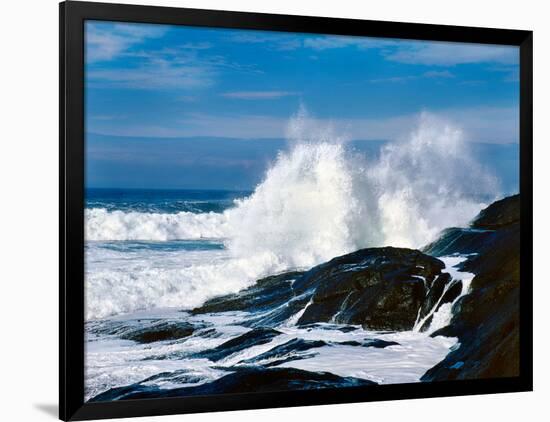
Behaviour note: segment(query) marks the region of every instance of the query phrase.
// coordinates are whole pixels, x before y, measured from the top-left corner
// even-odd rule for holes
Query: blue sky
[[[90,160],[104,156],[109,146],[116,147],[118,137],[148,138],[153,149],[155,139],[201,137],[219,137],[245,139],[282,138],[290,116],[296,113],[302,103],[318,121],[329,121],[348,138],[366,140],[392,140],[409,131],[421,111],[439,114],[458,123],[470,142],[518,143],[519,50],[513,47],[302,34],[88,21],[86,25],[86,132],[90,140],[101,138],[101,150],[90,150]],[[96,175],[89,173],[90,184],[117,184],[117,180],[97,182]],[[140,159],[126,150],[126,162]],[[116,166],[116,157],[110,156],[111,165]]]

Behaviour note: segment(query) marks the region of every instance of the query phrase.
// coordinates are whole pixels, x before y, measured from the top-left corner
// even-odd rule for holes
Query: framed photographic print
[[[524,31],[79,2],[60,4],[60,418],[73,420],[521,391],[532,390],[532,32]]]

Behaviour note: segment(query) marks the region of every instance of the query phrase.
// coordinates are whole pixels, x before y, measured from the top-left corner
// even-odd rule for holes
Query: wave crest
[[[405,141],[384,145],[377,160],[349,151],[341,141],[327,141],[327,136],[317,135],[321,141],[313,142],[310,134],[296,135],[301,124],[305,128],[310,127],[302,114],[292,125],[295,140],[288,152],[281,152],[263,180],[249,197],[235,201],[235,206],[221,213],[196,213],[183,211],[176,214],[117,211],[95,208],[86,211],[86,240],[165,240],[215,238],[227,238],[231,249],[238,255],[247,255],[258,250],[269,250],[291,265],[306,266],[354,248],[385,245],[419,247],[431,241],[442,228],[466,224],[485,203],[498,195],[498,180],[473,158],[460,130],[432,115],[424,113],[415,132]]]
[[[308,132],[311,126],[302,112],[291,124],[293,140],[288,151],[280,153],[263,180],[248,197],[235,201],[235,206],[220,213],[201,213],[182,212],[171,214],[128,212],[93,209],[86,211],[86,240],[147,240],[162,241],[180,239],[223,238],[227,248],[225,258],[221,262],[198,263],[186,268],[171,267],[169,272],[137,269],[134,274],[123,266],[114,270],[87,275],[87,317],[92,318],[158,306],[195,307],[212,296],[239,291],[263,276],[294,268],[308,268],[337,256],[362,248],[388,245],[419,248],[429,243],[446,227],[465,225],[490,201],[498,195],[498,180],[473,158],[460,130],[449,123],[426,113],[421,116],[417,129],[403,142],[386,144],[377,157],[367,157],[347,148],[340,139],[331,140],[331,136]]]
[[[87,209],[85,215],[86,227],[85,234],[86,240],[102,241],[111,240],[142,240],[161,241],[187,239],[214,238],[225,238],[227,233],[227,224],[225,215],[214,212],[198,214],[190,212],[166,213],[127,212],[118,210],[110,211],[102,208]]]

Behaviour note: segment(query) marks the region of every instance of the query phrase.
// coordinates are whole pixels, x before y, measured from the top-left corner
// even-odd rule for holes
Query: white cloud
[[[323,50],[347,47],[356,47],[361,49],[378,48],[392,46],[398,44],[398,42],[393,40],[385,39],[363,37],[341,36],[332,35],[330,36],[321,36],[310,38],[306,38],[303,43],[304,47],[310,48],[318,51]]]
[[[186,62],[188,61],[181,62],[159,58],[146,61],[135,68],[121,68],[105,70],[100,69],[87,72],[87,79],[93,83],[104,84],[125,88],[140,89],[165,89],[174,88],[191,89],[207,87],[214,83],[212,71],[209,67],[200,63]]]
[[[209,42],[187,42],[175,47],[156,46],[152,48],[140,48],[140,44],[148,39],[162,37],[166,30],[156,25],[130,24],[107,24],[94,22],[87,25],[87,60],[91,65],[86,73],[87,83],[95,87],[112,87],[136,89],[193,89],[209,87],[216,82],[218,74],[223,70],[227,70],[250,73],[261,73],[255,65],[246,65],[230,61],[223,56],[208,51],[213,45]],[[124,56],[124,65],[115,64],[105,67],[102,62],[115,59]]]
[[[456,76],[450,72],[446,70],[444,71],[431,71],[425,72],[419,75],[413,75],[397,76],[371,79],[369,82],[374,83],[387,83],[385,82],[394,83],[402,83],[423,78],[436,79],[444,79],[453,78]]]
[[[193,45],[191,49],[187,44],[177,48],[169,48],[151,49],[147,51],[134,51],[124,53],[127,60],[126,65],[114,68],[92,67],[86,74],[87,81],[94,86],[115,86],[120,88],[141,89],[193,89],[209,87],[215,83],[219,72],[227,70],[250,73],[257,73],[258,71],[254,66],[244,65],[229,61],[225,57],[218,55],[204,54],[202,50],[207,50],[205,45]]]
[[[303,48],[312,49],[318,51],[347,47],[355,47],[364,49],[369,48],[376,48],[397,45],[398,41],[386,39],[333,35],[311,36],[294,35],[283,33],[267,34],[248,32],[236,33],[231,37],[231,41],[239,43],[260,44],[268,44],[270,48],[282,51],[288,51]]]
[[[458,43],[438,42],[417,42],[413,43],[408,43],[394,51],[386,53],[385,57],[389,60],[403,63],[442,66],[452,66],[460,64],[477,63],[488,63],[517,64],[519,60],[519,50],[517,47]]]
[[[107,24],[99,22],[90,22],[86,24],[85,40],[86,50],[86,60],[89,62],[95,62],[111,60],[126,52],[130,48],[143,42],[148,39],[162,37],[167,30],[163,27],[158,25],[140,24]]]
[[[454,74],[447,70],[442,70],[444,71],[428,71],[423,74],[424,77],[429,78],[454,78],[455,76]]]
[[[228,98],[248,100],[263,100],[278,99],[284,97],[299,95],[300,94],[296,92],[284,91],[237,91],[233,92],[226,92],[219,95]]]
[[[189,43],[182,46],[180,50],[171,50],[163,49],[140,51],[135,48],[147,40],[162,37],[167,30],[164,26],[144,24],[108,24],[100,22],[91,22],[86,25],[86,58],[89,63],[100,63],[124,56],[127,61],[127,65],[123,67],[111,68],[103,68],[95,66],[86,72],[87,82],[97,86],[112,86],[137,89],[187,88],[197,88],[209,86],[213,83],[212,63],[205,62],[197,59],[196,51],[205,49],[209,47],[206,43]]]

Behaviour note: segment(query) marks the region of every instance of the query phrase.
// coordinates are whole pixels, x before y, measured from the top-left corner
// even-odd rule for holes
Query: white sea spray
[[[280,152],[253,193],[222,213],[154,213],[111,211],[96,208],[87,210],[85,234],[88,241],[134,240],[156,241],[215,238],[222,239],[227,248],[224,252],[176,253],[152,259],[145,253],[121,253],[110,260],[100,259],[97,248],[87,248],[86,273],[86,318],[91,319],[156,307],[179,307],[185,310],[199,305],[212,296],[235,292],[252,284],[260,277],[294,268],[308,268],[335,257],[361,248],[387,245],[418,248],[430,242],[446,227],[465,225],[486,204],[477,198],[498,196],[498,180],[473,159],[459,129],[447,122],[425,113],[420,116],[417,129],[405,140],[385,145],[377,157],[369,157],[352,150],[330,127],[320,127],[302,111],[289,124],[289,149]]]

